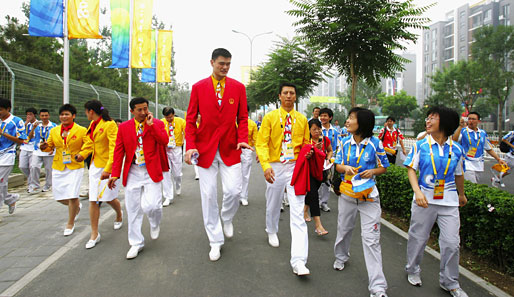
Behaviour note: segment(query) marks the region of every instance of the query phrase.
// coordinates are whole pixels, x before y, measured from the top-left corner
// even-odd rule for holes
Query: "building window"
[[[492,9],[489,9],[484,12],[484,23],[486,22],[490,22],[492,19]]]
[[[453,47],[454,43],[454,38],[450,36],[451,37],[446,37],[444,40],[444,48],[448,48]]]
[[[437,52],[435,49],[432,53],[432,61],[436,61],[437,57]]]
[[[444,56],[443,55],[444,60],[448,60],[453,58],[454,57],[453,54],[453,49],[446,49],[443,54]]]
[[[502,7],[502,16],[506,19],[508,19],[510,16],[510,4],[508,4]]]
[[[481,14],[480,14],[472,17],[471,26],[472,29],[482,26],[483,22],[483,19]]]
[[[425,32],[424,43],[425,41],[425,51],[428,52],[429,50],[429,40],[430,34],[429,32]]]

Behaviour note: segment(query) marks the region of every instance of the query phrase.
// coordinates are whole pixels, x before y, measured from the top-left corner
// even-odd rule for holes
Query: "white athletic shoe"
[[[166,207],[170,205],[171,203],[172,205],[173,200],[168,198],[167,197],[163,203],[163,206]]]
[[[272,233],[274,234],[268,234],[268,242],[270,246],[277,248],[279,247],[279,241],[278,237],[276,233]]]
[[[232,222],[225,222],[223,228],[224,233],[227,238],[232,238],[233,236],[233,226]]]
[[[181,185],[177,184],[176,187],[176,195],[179,196],[181,195]]]
[[[344,263],[341,262],[337,260],[336,259],[333,265],[333,268],[336,270],[341,271],[343,270],[345,266]]]
[[[249,204],[247,199],[241,199],[240,201],[243,206],[248,206],[248,204]]]
[[[144,246],[131,246],[129,250],[126,255],[127,260],[128,259],[132,259],[137,257],[139,252],[142,251]]]
[[[213,245],[215,246],[211,246],[211,249],[209,253],[209,257],[210,261],[214,261],[212,262],[219,260],[220,256],[221,258],[221,254],[220,252],[221,246],[217,245]]]
[[[407,278],[409,283],[414,286],[421,286],[422,284],[422,282],[419,274],[408,274]]]
[[[157,226],[155,229],[151,228],[150,233],[151,238],[154,240],[158,239],[160,232],[160,226]]]
[[[310,270],[306,267],[304,263],[300,262],[301,263],[297,263],[293,268],[293,273],[294,273],[299,276],[309,275],[310,274]]]

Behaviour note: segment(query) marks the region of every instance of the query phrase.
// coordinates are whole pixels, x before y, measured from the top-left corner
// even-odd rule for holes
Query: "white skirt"
[[[99,201],[108,202],[113,200],[118,197],[118,191],[119,187],[118,186],[119,180],[117,180],[115,184],[117,186],[113,189],[110,189],[107,187],[108,179],[100,180],[101,175],[105,168],[99,168],[95,166],[93,161],[90,166],[89,171],[89,201],[95,202]],[[102,197],[98,199],[98,195],[103,192]]]
[[[53,195],[55,200],[64,200],[76,198],[79,198],[80,186],[83,178],[84,168],[77,169],[71,170],[68,168],[66,168],[62,171],[54,169],[52,171],[52,189]]]

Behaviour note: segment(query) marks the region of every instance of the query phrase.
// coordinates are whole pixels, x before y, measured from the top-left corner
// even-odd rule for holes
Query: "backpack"
[[[506,142],[502,141],[501,140],[499,147],[500,151],[504,153],[508,153],[509,152],[511,148]]]

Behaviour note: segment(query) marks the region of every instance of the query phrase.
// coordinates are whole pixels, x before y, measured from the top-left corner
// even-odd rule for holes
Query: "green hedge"
[[[468,199],[468,204],[460,209],[461,226],[460,231],[462,245],[477,255],[495,263],[502,269],[510,274],[514,274],[514,195],[499,189],[483,185],[470,183],[465,181],[465,192]],[[377,185],[380,193],[382,208],[402,218],[410,219],[410,211],[413,194],[407,175],[407,169],[397,166],[390,166],[386,174],[377,177]]]

